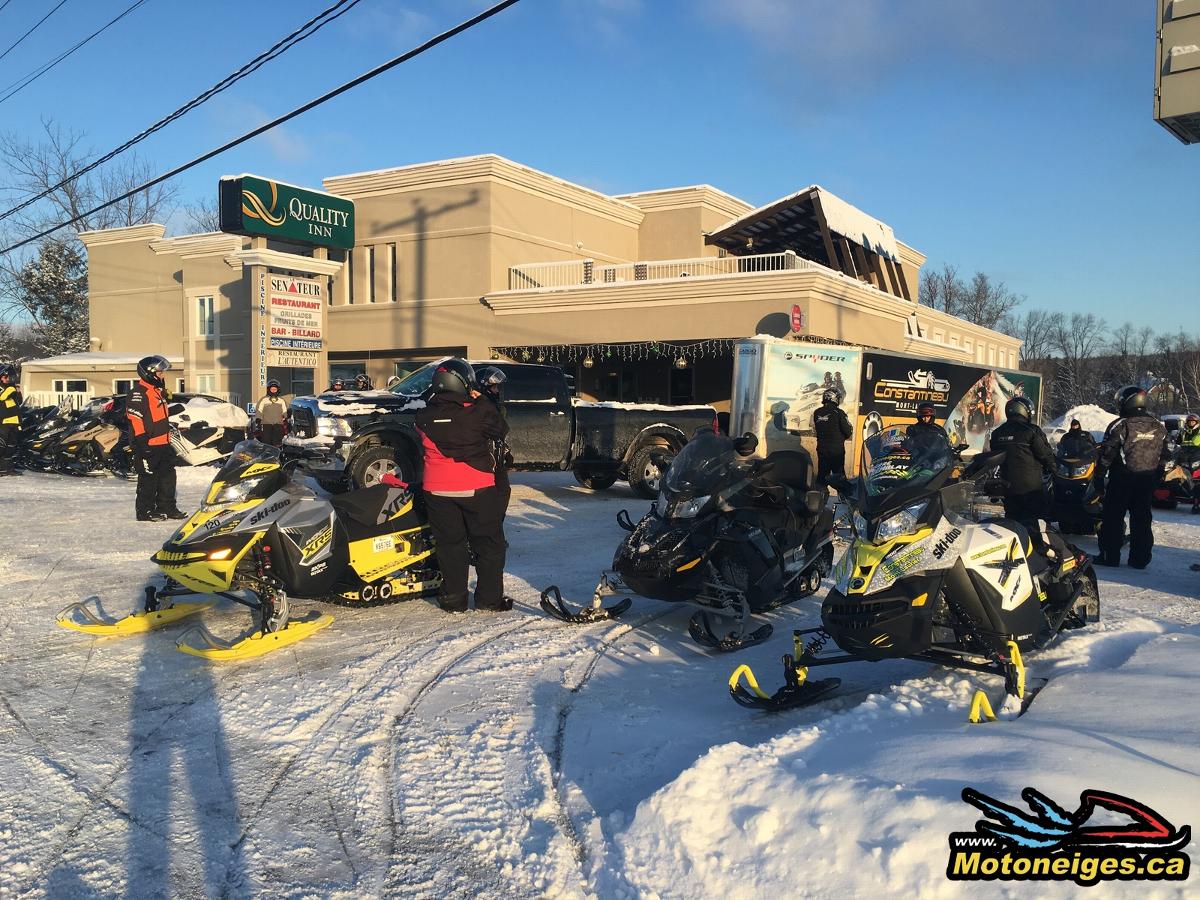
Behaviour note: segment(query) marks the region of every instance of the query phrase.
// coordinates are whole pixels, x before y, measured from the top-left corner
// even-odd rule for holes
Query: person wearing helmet
[[[474,606],[477,610],[500,611],[511,609],[512,601],[503,595],[503,574],[507,544],[503,532],[503,510],[496,484],[495,443],[505,437],[509,428],[494,404],[482,400],[473,368],[464,360],[452,358],[437,364],[431,384],[432,396],[415,418],[424,453],[424,493],[428,518],[443,579],[439,605],[448,612],[465,612],[468,607],[468,576],[473,552],[477,577]]]
[[[16,467],[16,458],[20,442],[21,429],[19,411],[23,399],[16,384],[16,372],[12,365],[0,365],[0,476],[20,474]]]
[[[1162,422],[1147,411],[1147,393],[1139,387],[1131,385],[1120,389],[1114,397],[1120,417],[1109,426],[1099,452],[1108,477],[1099,538],[1099,554],[1094,558],[1097,565],[1120,566],[1120,554],[1125,534],[1125,516],[1129,516],[1129,566],[1142,570],[1149,565],[1153,549],[1152,496],[1164,463],[1169,458],[1166,429]]]
[[[280,392],[281,388],[279,381],[272,379],[267,382],[266,393],[259,401],[256,410],[256,418],[259,424],[259,439],[264,443],[277,447],[281,446],[286,429],[287,404]]]
[[[508,378],[501,369],[493,366],[486,366],[475,371],[481,397],[492,403],[503,418],[507,421],[507,412],[503,397],[504,385]],[[505,439],[501,438],[495,444],[494,451],[496,462],[495,475],[499,501],[505,517],[511,496],[511,488],[508,473],[514,462],[513,457]]]
[[[1178,460],[1190,473],[1192,464],[1200,457],[1200,417],[1193,413],[1188,413],[1179,433],[1179,441]],[[1191,513],[1200,515],[1200,495],[1197,491],[1197,487],[1193,482],[1192,489],[1192,504]]]
[[[328,392],[340,392],[346,389],[345,381],[340,377],[335,377],[331,382]]]
[[[1000,477],[1006,486],[1003,499],[1005,517],[1025,525],[1033,539],[1040,545],[1041,526],[1039,520],[1048,518],[1050,514],[1045,492],[1044,475],[1054,473],[1055,456],[1045,435],[1033,420],[1035,409],[1032,402],[1024,396],[1015,396],[1007,401],[1004,411],[1007,420],[991,432],[990,447],[992,451],[1004,451],[1004,456],[999,464]]]
[[[949,443],[949,436],[944,427],[935,421],[936,409],[932,403],[927,401],[919,403],[916,410],[917,421],[906,429],[906,436],[916,436],[928,433],[939,434]]]
[[[361,391],[371,390],[372,388],[370,378],[364,373],[359,373],[354,380],[354,390]]]
[[[156,355],[142,358],[137,365],[139,380],[127,395],[126,414],[130,428],[130,442],[133,450],[138,477],[135,501],[135,513],[138,521],[160,521],[164,519],[183,519],[188,517],[177,506],[174,452],[169,443],[170,427],[163,373],[171,369],[167,358]]]
[[[845,476],[845,443],[852,437],[853,429],[846,414],[839,406],[840,398],[835,387],[831,387],[823,391],[821,405],[813,412],[811,424],[816,436],[817,452],[817,479],[823,485],[830,475]]]
[[[1069,426],[1069,430],[1060,438],[1058,446],[1060,451],[1069,457],[1077,458],[1083,453],[1095,448],[1095,441],[1090,431],[1083,430],[1078,419],[1072,419]]]

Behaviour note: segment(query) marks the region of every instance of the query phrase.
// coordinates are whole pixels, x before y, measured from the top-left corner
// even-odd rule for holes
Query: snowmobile
[[[180,651],[212,660],[230,660],[258,656],[306,638],[333,622],[328,614],[292,621],[289,608],[292,599],[315,600],[350,606],[371,606],[426,596],[441,587],[441,576],[434,561],[432,541],[416,494],[400,482],[384,483],[323,500],[288,476],[298,458],[284,460],[277,448],[249,439],[239,444],[213,481],[200,507],[151,558],[167,576],[165,588],[147,588],[145,608],[119,621],[105,621],[81,603],[66,607],[57,618],[62,626],[94,634],[125,634],[149,630],[207,609],[219,596],[249,607],[255,615],[255,631],[231,643],[218,640],[201,627],[191,629],[176,642]],[[175,602],[176,598],[201,595],[201,602]]]
[[[78,417],[78,413],[64,402],[43,418],[40,423],[31,431],[23,432],[20,459],[21,464],[27,468],[42,471],[53,471],[57,465],[58,453],[63,436],[71,429]]]
[[[784,657],[785,683],[773,696],[761,690],[748,666],[738,667],[728,682],[733,700],[754,709],[781,710],[812,703],[837,687],[840,679],[808,680],[810,668],[859,660],[912,659],[967,670],[1004,675],[1006,692],[1020,715],[1041,685],[1027,684],[1021,653],[1047,646],[1064,630],[1099,620],[1098,584],[1088,555],[1048,529],[1032,536],[1021,523],[1001,518],[976,521],[963,514],[972,505],[973,477],[996,465],[997,452],[976,461],[957,483],[952,480],[953,451],[942,437],[925,433],[910,437],[893,427],[866,441],[858,483],[840,482],[853,496],[855,539],[834,569],[834,585],[821,606],[821,627],[794,631],[794,653]],[[991,709],[981,691],[972,707],[973,720]],[[821,652],[831,640],[841,652]]]
[[[1082,441],[1073,443],[1065,439],[1059,442],[1052,485],[1052,495],[1055,515],[1061,533],[1095,535],[1103,507],[1100,486],[1098,482],[1098,448],[1095,444]]]
[[[1161,478],[1153,493],[1153,505],[1159,508],[1175,509],[1179,503],[1190,504],[1192,513],[1200,513],[1200,447],[1183,446],[1176,450],[1171,460],[1164,464]]]
[[[673,461],[656,502],[636,525],[624,510],[617,520],[629,533],[615,553],[612,568],[602,573],[590,607],[571,613],[555,585],[542,592],[541,606],[547,614],[569,623],[582,624],[616,617],[629,608],[633,594],[697,608],[689,623],[689,633],[700,645],[727,652],[767,640],[772,630],[768,623],[751,630],[752,616],[813,594],[833,565],[833,513],[826,508],[827,490],[813,490],[814,467],[807,451],[779,450],[762,459],[748,459],[758,444],[754,434],[734,440],[710,431],[693,438]],[[607,595],[625,595],[613,608],[602,606]],[[717,620],[732,624],[718,630]]]
[[[205,465],[228,456],[233,450],[226,442],[226,428],[211,425],[206,421],[192,419],[183,403],[171,403],[168,408],[171,419],[169,442],[181,464],[189,466]]]
[[[102,476],[109,472],[126,477],[132,477],[134,460],[124,427],[123,415],[114,415],[114,404],[112,398],[101,398],[84,407],[75,421],[63,434],[57,445],[56,470],[68,474],[82,476]]]

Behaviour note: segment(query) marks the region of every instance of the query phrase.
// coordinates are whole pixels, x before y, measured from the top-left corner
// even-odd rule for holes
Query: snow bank
[[[1084,404],[1070,409],[1062,416],[1047,424],[1044,428],[1051,440],[1059,437],[1069,429],[1070,422],[1074,419],[1078,419],[1083,429],[1092,433],[1093,437],[1098,441],[1102,440],[1107,427],[1118,417],[1112,413],[1104,410],[1098,406],[1090,404]]]

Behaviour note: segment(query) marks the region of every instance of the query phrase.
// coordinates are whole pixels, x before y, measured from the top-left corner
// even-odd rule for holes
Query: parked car
[[[580,484],[594,490],[604,490],[620,479],[627,480],[635,492],[647,499],[657,496],[661,474],[698,426],[716,427],[716,411],[707,406],[671,406],[574,401],[563,370],[550,366],[479,360],[474,366],[492,365],[506,373],[505,398],[510,431],[508,441],[516,470],[571,470]],[[306,469],[329,490],[372,485],[389,472],[410,483],[421,480],[422,448],[414,425],[415,413],[426,405],[437,361],[424,366],[387,390],[349,391],[294,398],[289,410],[289,432],[284,447],[307,455]]]

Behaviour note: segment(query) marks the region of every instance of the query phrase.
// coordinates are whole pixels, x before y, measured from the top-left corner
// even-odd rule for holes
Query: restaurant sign
[[[322,349],[324,315],[327,286],[320,280],[308,279],[272,274],[269,278],[269,303],[270,307],[269,346],[272,350],[318,351]]]
[[[354,203],[348,199],[246,174],[222,178],[219,185],[219,214],[220,228],[223,232],[254,237],[265,237],[309,245],[345,249],[354,247]]]

